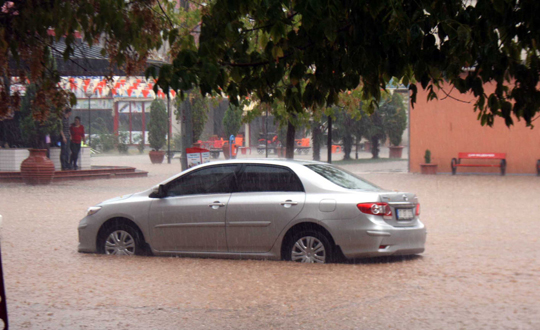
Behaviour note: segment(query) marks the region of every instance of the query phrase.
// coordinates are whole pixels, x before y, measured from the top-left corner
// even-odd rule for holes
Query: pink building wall
[[[410,171],[414,173],[420,172],[420,164],[424,162],[424,154],[427,148],[432,152],[432,163],[438,164],[438,172],[451,172],[450,162],[460,152],[507,153],[507,173],[536,173],[536,163],[540,158],[540,120],[536,121],[537,127],[533,129],[526,127],[524,121],[514,120],[514,125],[508,128],[502,118],[496,118],[493,127],[482,126],[477,118],[478,113],[474,111],[475,97],[471,94],[461,94],[454,89],[449,94],[458,100],[446,96],[441,90],[438,94],[440,100],[426,101],[427,93],[420,88],[417,98],[417,103],[410,110]],[[498,168],[462,168],[458,168],[458,172],[477,172],[500,173]],[[488,94],[494,89],[494,85],[487,85],[486,90]],[[443,89],[448,92],[453,89],[447,85]],[[470,163],[491,161],[474,161],[470,161]],[[457,100],[465,101],[471,103],[464,103]]]

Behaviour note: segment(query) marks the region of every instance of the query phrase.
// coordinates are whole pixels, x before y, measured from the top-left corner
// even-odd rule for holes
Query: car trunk
[[[416,215],[416,208],[418,201],[415,194],[403,192],[393,192],[389,193],[380,193],[380,201],[383,202],[388,203],[392,211],[392,217],[384,217],[384,220],[389,224],[396,227],[402,227],[413,226],[417,224],[418,218]]]

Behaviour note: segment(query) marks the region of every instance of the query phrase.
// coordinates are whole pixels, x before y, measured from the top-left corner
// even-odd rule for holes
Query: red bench
[[[452,174],[455,175],[458,167],[500,167],[501,175],[505,175],[506,167],[506,153],[468,153],[460,152],[457,159],[453,158],[451,161]],[[480,164],[482,163],[470,164],[462,164],[461,161],[465,159],[486,160],[500,160],[499,164],[488,163]]]

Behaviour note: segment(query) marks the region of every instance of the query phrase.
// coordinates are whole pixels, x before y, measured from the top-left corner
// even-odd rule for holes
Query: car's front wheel
[[[143,253],[142,245],[142,241],[137,230],[128,225],[120,224],[118,225],[110,226],[103,231],[99,244],[100,252],[110,255],[139,255]]]
[[[327,263],[331,262],[333,253],[332,245],[328,239],[323,233],[316,231],[309,230],[307,231],[303,231],[293,235],[288,245],[286,259],[294,262],[313,263]]]

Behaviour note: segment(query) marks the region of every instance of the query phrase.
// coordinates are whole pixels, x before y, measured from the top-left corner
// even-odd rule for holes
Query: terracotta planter
[[[390,146],[389,149],[389,158],[400,159],[402,158],[402,152],[404,147],[402,146]]]
[[[226,142],[224,143],[223,144],[222,148],[223,154],[225,159],[230,159],[230,155],[229,144],[230,143]]]
[[[421,172],[421,174],[428,174],[433,175],[437,174],[437,170],[438,166],[437,164],[420,164]]]
[[[276,147],[276,151],[279,158],[285,158],[286,154],[286,147]]]
[[[20,167],[21,173],[22,178],[24,183],[31,185],[45,185],[50,184],[54,175],[55,170],[54,163],[50,159],[46,157],[47,149],[29,149],[30,154],[29,157],[22,162]]]
[[[159,164],[163,163],[165,152],[163,151],[155,151],[153,150],[149,152],[149,156],[152,163],[155,164]]]
[[[365,143],[364,141],[364,151],[368,151],[367,152],[371,151],[371,143],[370,141],[366,141]]]
[[[222,149],[225,159],[236,159],[236,144],[233,144],[233,148],[234,148],[232,157],[231,158],[229,147],[229,142],[225,142],[223,145]]]

